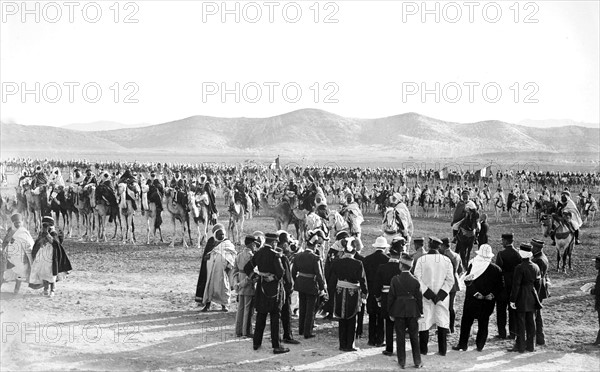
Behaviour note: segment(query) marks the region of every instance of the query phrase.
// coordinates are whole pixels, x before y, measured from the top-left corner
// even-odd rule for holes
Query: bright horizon
[[[118,9],[112,8],[114,2],[79,2],[72,23],[68,20],[68,9],[63,6],[61,19],[51,24],[57,10],[40,2],[40,22],[35,22],[35,14],[22,15],[21,2],[3,1],[2,6],[0,74],[3,96],[0,118],[5,123],[60,126],[78,123],[109,121],[130,125],[163,123],[198,115],[220,117],[270,117],[306,108],[320,109],[340,116],[372,119],[412,112],[448,122],[467,123],[492,120],[550,128],[558,121],[572,121],[596,128],[600,127],[600,100],[599,1],[543,1],[520,3],[518,9],[510,2],[476,2],[471,23],[468,19],[468,7],[447,2],[428,2],[429,10],[439,7],[437,14],[426,14],[417,2],[355,1],[319,2],[274,2],[273,23],[269,22],[265,2],[228,2],[231,11],[237,3],[240,13],[227,15],[220,7],[221,2],[165,1],[120,2]],[[89,82],[103,90],[97,103],[85,102],[80,89]],[[34,94],[21,96],[22,87],[33,89],[39,82],[41,99],[37,104]],[[232,89],[239,83],[238,94],[220,95],[222,88]],[[63,94],[57,103],[50,103],[58,86]],[[102,12],[98,22],[89,22],[98,6]],[[98,4],[87,11],[88,21],[80,10],[89,3]],[[74,87],[74,102],[68,102],[69,83]],[[496,103],[491,102],[497,87],[503,92]],[[302,12],[297,23],[290,22],[298,8]],[[451,22],[458,8],[463,14],[455,24]],[[497,22],[490,22],[496,9],[502,10]],[[296,103],[293,98],[297,86],[303,93]],[[263,12],[259,21],[251,23],[258,11]],[[438,91],[421,96],[423,89]],[[527,119],[546,123],[523,123]],[[486,83],[489,90],[485,96],[482,90]],[[287,21],[281,11],[288,8]],[[486,20],[481,9],[488,9]],[[31,10],[37,3],[28,1]],[[126,23],[127,17],[138,23]]]

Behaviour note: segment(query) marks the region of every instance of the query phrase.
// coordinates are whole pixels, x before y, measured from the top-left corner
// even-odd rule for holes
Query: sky
[[[546,119],[569,119],[577,122],[600,123],[599,1],[471,2],[448,2],[366,1],[311,1],[287,2],[120,1],[72,2],[27,2],[24,9],[21,1],[3,1],[0,31],[0,79],[2,83],[1,121],[30,125],[61,125],[99,121],[113,121],[127,124],[160,123],[195,115],[230,117],[268,117],[303,108],[318,108],[346,117],[373,118],[413,112],[448,121],[464,123],[487,120],[500,120],[515,123],[533,119],[541,127]]]

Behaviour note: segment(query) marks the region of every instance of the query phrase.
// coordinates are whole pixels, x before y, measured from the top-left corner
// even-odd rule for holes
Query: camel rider
[[[50,175],[49,180],[49,185],[51,188],[48,193],[49,204],[52,199],[58,204],[61,204],[56,198],[57,194],[65,187],[65,182],[63,178],[60,170],[58,167],[54,167]]]
[[[133,173],[129,170],[131,169],[126,169],[124,173],[122,174],[117,183],[117,185],[122,183],[126,184],[128,188],[137,183],[137,179]],[[136,202],[134,198],[132,198],[127,194],[130,199],[132,202],[132,206],[134,210],[137,210]]]
[[[83,180],[81,184],[82,188],[88,185],[89,184],[97,185],[98,182],[97,181],[96,176],[95,176],[90,168],[87,168],[86,171],[86,175]]]
[[[527,196],[529,200],[529,203],[533,203],[535,201],[536,197],[536,193],[534,189],[533,185],[530,184],[529,188],[527,191]]]
[[[114,217],[118,210],[118,206],[116,197],[114,189],[112,185],[111,176],[107,171],[103,171],[100,178],[101,180],[98,185],[96,190],[95,197],[96,204],[103,200],[110,208],[110,213],[109,222],[113,222]]]
[[[33,176],[31,187],[33,189],[35,189],[41,186],[49,184],[48,183],[48,178],[40,165],[36,165],[35,172]]]
[[[345,197],[346,197],[346,205],[341,209],[340,213],[345,219],[349,226],[350,231],[350,235],[356,237],[360,240],[361,232],[361,225],[364,220],[363,215],[361,209],[354,199],[352,193],[347,193]]]
[[[203,186],[204,191],[207,195],[209,200],[209,207],[208,205],[209,213],[209,219],[210,219],[209,223],[213,225],[217,223],[218,211],[216,207],[216,200],[214,195],[214,191],[212,185],[212,181],[209,176]],[[201,179],[202,181],[202,176]]]
[[[146,183],[149,187],[148,192],[148,201],[153,202],[156,206],[157,211],[162,211],[163,207],[162,206],[162,197],[164,194],[164,190],[163,185],[158,178],[155,171],[151,171],[150,175],[150,179],[148,179]]]
[[[84,180],[84,177],[79,168],[74,168],[73,171],[73,175],[71,178],[71,183],[76,186],[79,187],[81,186]]]
[[[503,190],[501,186],[498,186],[498,187],[495,193],[494,194],[493,199],[496,206],[500,205],[500,200],[501,202],[503,212],[504,211],[506,207],[506,201],[504,195]]]
[[[249,213],[247,203],[247,188],[242,179],[238,177],[233,187],[234,193],[234,202],[239,202],[243,205],[245,213]],[[232,207],[234,206],[229,206]]]
[[[470,193],[467,189],[463,189],[461,196],[461,200],[457,204],[454,212],[453,219],[451,225],[453,228],[453,235],[455,239],[458,232],[458,228],[455,229],[454,226],[460,221],[466,217],[466,208],[465,210],[466,205],[469,201],[469,197]]]
[[[18,185],[21,189],[21,192],[23,196],[25,191],[23,188],[23,181],[30,178],[29,172],[25,169],[21,172],[21,176],[20,176],[18,181]]]
[[[180,170],[176,170],[172,179],[169,186],[175,190],[175,194],[173,200],[173,204],[179,204],[187,210],[188,206],[187,197],[187,188],[185,182],[183,178]]]
[[[566,190],[561,193],[561,201],[558,206],[557,213],[553,216],[556,220],[561,221],[567,222],[566,224],[574,235],[575,239],[575,244],[578,245],[580,244],[579,235],[579,229],[582,224],[582,221],[580,213],[576,205],[572,199],[569,191]],[[566,220],[563,216],[567,212],[571,212],[571,218]],[[552,235],[553,245],[556,245],[554,235]]]

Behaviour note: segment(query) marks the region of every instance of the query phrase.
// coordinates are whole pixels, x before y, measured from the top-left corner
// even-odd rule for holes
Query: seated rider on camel
[[[175,194],[173,200],[173,204],[180,204],[188,212],[188,204],[187,187],[185,181],[182,177],[180,170],[176,170],[173,178],[172,178],[169,186],[175,190]]]
[[[118,206],[116,197],[114,189],[112,185],[111,178],[110,174],[106,170],[102,174],[100,183],[98,185],[96,190],[95,197],[96,204],[103,200],[106,202],[110,209],[109,218],[109,222],[112,222],[115,216],[118,211]]]
[[[134,185],[138,182],[136,177],[131,173],[130,169],[126,169],[126,171],[121,176],[118,181],[117,185],[123,183],[125,183],[130,190],[135,190]],[[135,199],[131,197],[127,194],[127,198],[132,201],[132,206],[134,210],[137,210]]]
[[[148,201],[154,203],[157,211],[162,211],[163,207],[162,206],[162,197],[164,194],[164,189],[163,185],[158,178],[155,171],[151,171],[150,175],[150,179],[147,180],[146,183],[149,187],[148,192]]]
[[[235,182],[233,186],[234,198],[234,203],[238,202],[242,204],[244,208],[245,214],[249,213],[247,203],[247,196],[246,198],[247,188],[245,184],[244,185],[244,180],[238,177]],[[234,207],[232,202],[230,205],[230,212],[232,212]]]

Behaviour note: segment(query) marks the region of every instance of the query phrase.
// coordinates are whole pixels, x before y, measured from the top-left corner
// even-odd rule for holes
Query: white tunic
[[[419,319],[419,331],[425,331],[436,325],[443,328],[449,328],[450,321],[449,316],[449,295],[450,291],[454,284],[453,266],[449,258],[439,253],[434,254],[426,254],[422,256],[417,260],[414,274],[420,283],[422,293],[425,293],[429,288],[435,295],[441,290],[445,291],[448,295],[443,301],[438,301],[437,304],[428,299],[423,298],[423,307],[424,317]]]

